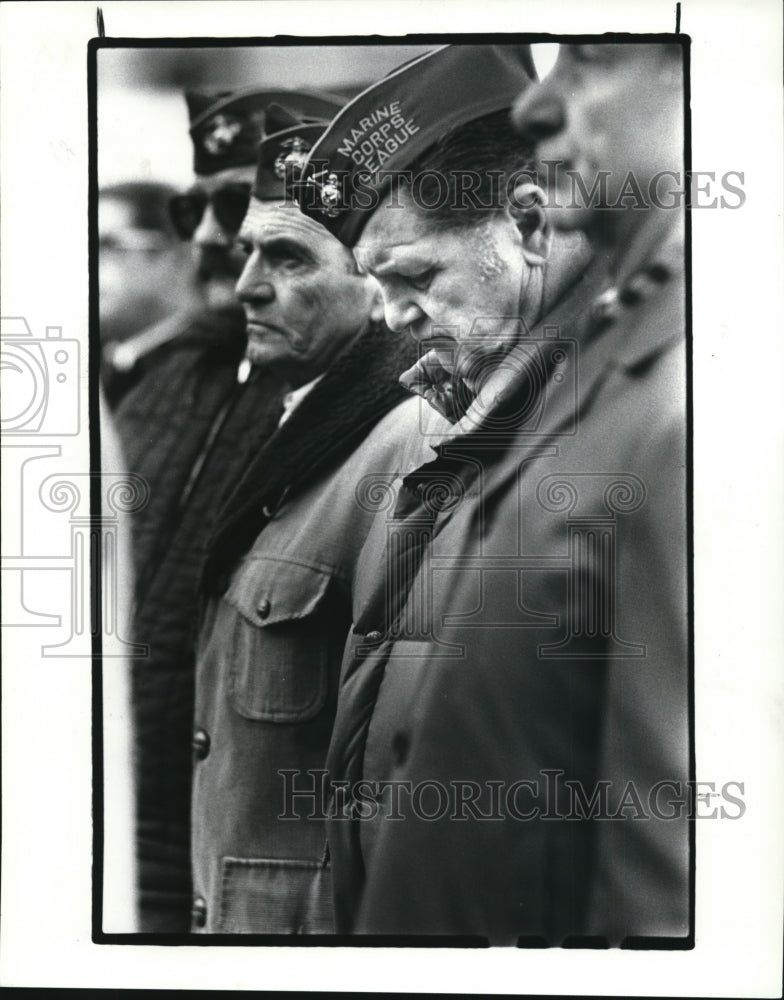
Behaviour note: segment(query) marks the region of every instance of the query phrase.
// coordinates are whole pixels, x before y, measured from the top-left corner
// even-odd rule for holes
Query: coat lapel
[[[281,502],[306,488],[345,460],[384,415],[408,396],[398,383],[399,374],[410,365],[416,347],[409,338],[397,337],[384,324],[369,325],[335,361],[318,383],[254,457],[243,476],[221,509],[209,547],[203,583],[207,587],[216,574],[224,572],[249,549]]]

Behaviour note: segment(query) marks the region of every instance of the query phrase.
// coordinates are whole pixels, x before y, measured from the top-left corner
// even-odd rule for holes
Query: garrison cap
[[[302,212],[319,222],[348,247],[353,247],[392,177],[383,175],[404,170],[450,130],[495,112],[511,107],[522,91],[537,78],[529,45],[455,45],[443,46],[406,63],[350,101],[313,148],[302,173],[290,186]]]
[[[279,104],[295,112],[302,121],[328,121],[343,103],[338,98],[302,91],[251,88],[238,91],[226,91],[210,94],[188,91],[185,95],[190,121],[190,134],[194,148],[194,172],[199,176],[207,176],[230,168],[255,165],[257,161],[258,144],[263,132],[266,110],[270,104]]]
[[[257,169],[251,195],[258,200],[286,200],[286,181],[299,173],[306,162],[308,153],[321,136],[331,120],[346,102],[330,95],[323,95],[324,109],[319,119],[315,121],[308,101],[315,95],[305,94],[309,114],[304,114],[298,92],[292,92],[279,102],[273,102],[266,107],[264,133],[258,146]]]

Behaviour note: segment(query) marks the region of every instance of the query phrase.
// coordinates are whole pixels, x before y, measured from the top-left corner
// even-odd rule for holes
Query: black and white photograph
[[[32,896],[74,885],[83,961],[49,976],[14,959],[8,984],[260,989],[344,989],[340,968],[394,967],[378,990],[774,997],[781,958],[781,773],[780,586],[749,562],[781,549],[761,528],[781,497],[781,413],[756,420],[759,450],[750,455],[739,421],[777,396],[780,232],[769,225],[770,253],[742,307],[771,318],[756,344],[729,278],[729,257],[754,270],[747,248],[782,211],[778,187],[764,214],[756,158],[724,134],[741,123],[727,115],[718,145],[707,57],[734,50],[745,69],[755,57],[703,3],[658,5],[625,21],[614,3],[587,16],[491,4],[487,20],[461,2],[456,20],[390,2],[386,22],[330,2],[228,5],[225,31],[205,4],[104,4],[72,54],[81,146],[47,144],[79,197],[78,233],[59,229],[61,267],[48,291],[72,303],[57,314],[8,291],[19,267],[4,268],[3,345],[4,571],[5,727],[14,804],[25,739],[11,716],[26,704],[16,665],[26,656],[44,705],[36,724],[70,711],[56,687],[77,674],[70,736],[40,746],[61,792],[9,823],[12,846],[50,811],[56,837],[79,814],[63,852],[81,861]],[[4,179],[10,233],[20,231],[17,185],[37,183],[46,201],[67,202],[67,185],[47,194],[44,173],[13,166]],[[781,107],[771,70],[782,57],[768,45],[765,69],[746,81],[746,106]],[[25,883],[6,845],[4,893],[14,915]],[[754,351],[757,387],[732,394]],[[2,952],[34,931],[6,923]],[[194,27],[177,26],[177,7],[194,11]],[[78,757],[79,795],[66,793]]]
[[[531,45],[492,42],[189,49],[97,47],[99,315],[105,394],[126,467],[139,487],[129,516],[134,578],[131,679],[138,928],[141,933],[458,935],[501,944],[624,946],[645,939],[687,948],[691,934],[690,717],[684,80],[688,39],[562,42],[553,67],[538,74]],[[153,80],[195,78],[180,96],[189,116],[180,141],[193,147],[193,182],[176,193],[153,180],[101,183],[115,82],[123,71],[144,104],[167,94],[143,83],[145,66]],[[246,85],[208,89],[211,77]]]

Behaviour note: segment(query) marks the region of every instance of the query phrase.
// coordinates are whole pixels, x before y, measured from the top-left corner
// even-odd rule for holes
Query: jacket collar
[[[415,346],[409,338],[399,337],[382,324],[370,323],[334,362],[252,459],[243,476],[220,510],[209,546],[204,582],[227,570],[247,552],[281,503],[306,489],[345,461],[377,422],[407,395],[398,382],[399,373],[410,364]]]

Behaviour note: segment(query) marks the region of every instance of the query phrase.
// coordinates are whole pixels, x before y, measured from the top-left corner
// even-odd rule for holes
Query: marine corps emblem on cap
[[[293,126],[319,122],[320,126],[311,137],[306,136],[309,148],[345,102],[336,96],[316,92],[250,88],[239,91],[222,91],[211,95],[188,90],[185,95],[190,123],[190,133],[194,148],[194,172],[200,176],[208,176],[230,168],[258,165],[258,142],[265,136],[287,130]],[[282,141],[294,137],[288,133],[282,136],[268,163],[269,180],[279,187],[281,179],[274,174],[273,162],[282,148]]]
[[[234,116],[219,114],[206,124],[202,142],[204,148],[211,156],[218,156],[223,155],[230,150],[237,138],[243,132],[243,122]]]
[[[280,180],[285,180],[290,172],[294,170],[301,170],[307,160],[307,156],[310,146],[298,135],[282,143],[281,151],[274,162],[274,173]]]
[[[322,206],[320,210],[326,216],[332,218],[336,217],[339,213],[339,209],[341,193],[338,184],[338,176],[334,173],[330,172],[327,177],[326,182],[321,185],[320,195]],[[311,179],[314,183],[318,183],[315,179]]]

